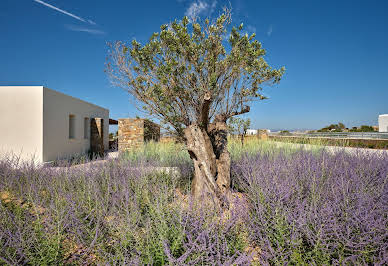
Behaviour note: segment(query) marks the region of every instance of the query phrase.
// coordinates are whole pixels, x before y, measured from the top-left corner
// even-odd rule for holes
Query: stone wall
[[[144,119],[135,119],[128,118],[124,119],[118,119],[118,151],[123,151],[132,150],[141,147],[145,142],[150,140],[159,141],[160,137],[160,127],[156,124],[148,120]]]
[[[259,139],[266,140],[268,139],[268,133],[267,129],[258,129],[258,131],[257,135]]]

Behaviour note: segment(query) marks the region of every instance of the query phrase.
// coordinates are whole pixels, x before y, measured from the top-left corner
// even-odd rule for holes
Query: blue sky
[[[316,129],[332,123],[342,122],[349,127],[365,124],[376,125],[379,114],[388,113],[388,0],[349,1],[287,0],[268,1],[254,0],[250,1],[232,0],[233,23],[237,25],[243,22],[248,32],[256,32],[256,37],[267,51],[266,60],[274,67],[286,66],[286,73],[280,84],[266,89],[265,94],[271,99],[255,103],[250,114],[253,128],[288,129]],[[111,118],[134,117],[137,113],[126,92],[111,86],[104,69],[107,53],[107,42],[118,40],[129,41],[134,38],[144,43],[153,32],[158,30],[160,25],[193,13],[203,17],[215,17],[229,1],[213,0],[130,1],[60,0],[0,0],[0,85],[42,85],[108,108]]]

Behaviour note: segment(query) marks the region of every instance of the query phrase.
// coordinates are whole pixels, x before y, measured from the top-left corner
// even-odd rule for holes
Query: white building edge
[[[42,163],[86,153],[90,150],[91,144],[90,122],[94,118],[98,118],[102,121],[101,132],[101,147],[103,145],[104,150],[108,150],[109,144],[109,110],[50,89],[43,86],[0,86],[0,156],[11,156],[15,155],[24,161],[33,161],[37,163]]]
[[[257,129],[249,129],[246,131],[246,135],[257,135],[258,131]]]
[[[388,132],[388,114],[382,114],[380,115],[379,116],[378,120],[379,128],[379,132]]]
[[[249,129],[246,131],[246,135],[257,135],[259,133],[259,129]],[[260,129],[262,130],[266,130],[268,132],[266,133],[270,133],[272,131],[268,129]]]

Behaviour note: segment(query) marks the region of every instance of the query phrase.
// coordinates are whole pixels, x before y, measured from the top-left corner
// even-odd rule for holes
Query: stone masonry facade
[[[266,140],[268,139],[268,133],[267,129],[258,129],[258,134],[257,134],[259,139]]]
[[[136,118],[134,119],[128,118],[124,119],[118,119],[118,151],[126,151],[135,149],[140,147],[146,142],[151,140],[155,141],[159,141],[160,137],[160,126],[146,119],[142,119]]]

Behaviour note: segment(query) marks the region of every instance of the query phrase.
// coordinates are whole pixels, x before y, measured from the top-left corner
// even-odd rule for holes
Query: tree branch
[[[207,126],[209,121],[209,110],[212,100],[211,101],[211,96],[210,92],[206,92],[204,96],[204,100],[201,109],[201,119],[200,123],[203,127],[206,131],[207,130]]]
[[[250,110],[250,106],[245,106],[239,111],[237,111],[229,113],[224,113],[216,116],[214,120],[214,122],[226,122],[228,118],[239,115],[246,113],[248,113]]]

